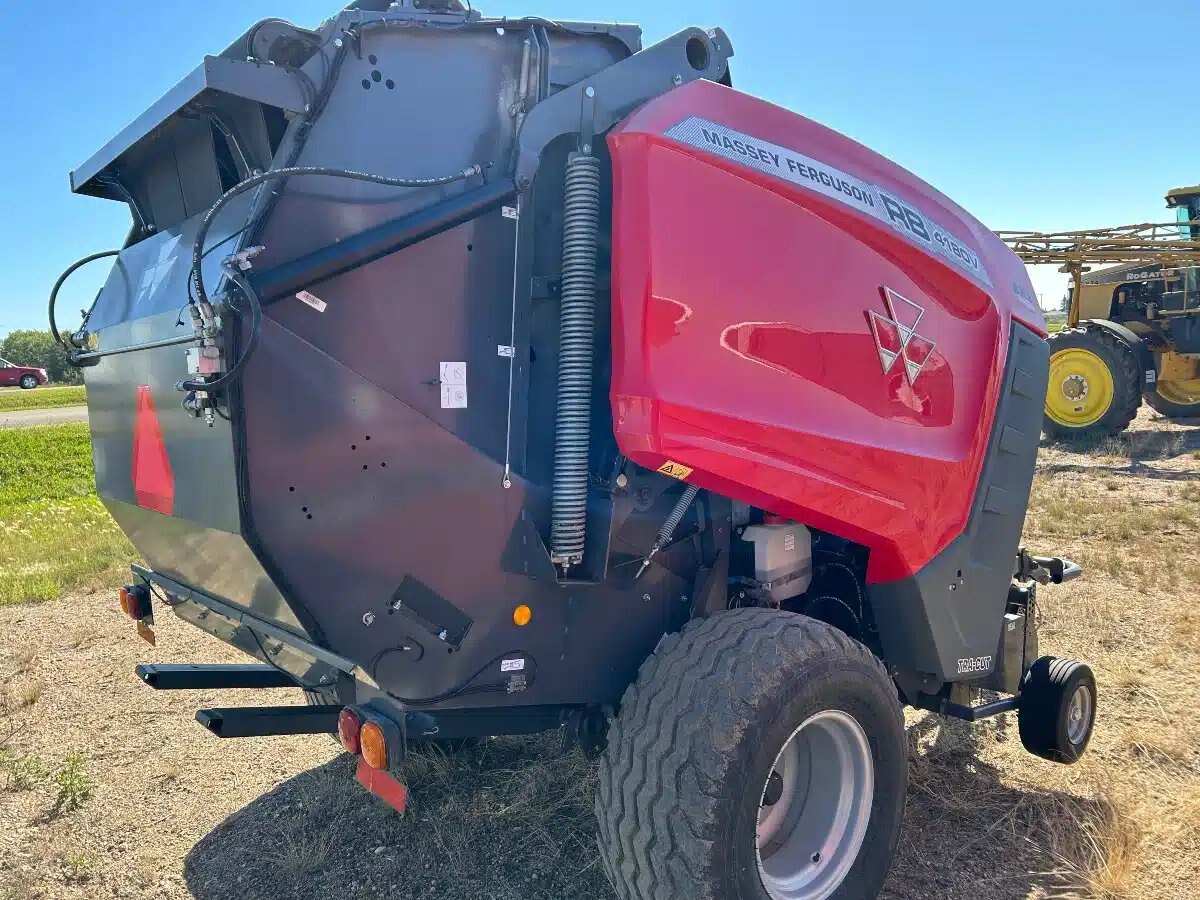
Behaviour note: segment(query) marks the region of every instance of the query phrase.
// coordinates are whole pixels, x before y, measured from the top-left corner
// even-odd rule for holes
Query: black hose
[[[215,380],[210,382],[198,381],[183,381],[176,386],[183,391],[202,391],[210,393],[223,389],[240,376],[242,370],[257,346],[262,324],[262,311],[258,296],[242,273],[231,266],[224,266],[223,271],[230,281],[242,291],[250,307],[252,320],[246,347],[237,360],[226,372]]]
[[[194,239],[191,278],[196,290],[196,301],[203,303],[209,299],[203,282],[202,265],[204,243],[210,228],[218,212],[235,197],[270,180],[300,176],[319,176],[338,177],[395,187],[427,187],[445,185],[482,173],[483,167],[478,164],[464,170],[445,176],[421,179],[411,178],[395,178],[333,167],[317,166],[297,166],[282,168],[260,173],[244,180],[224,193],[205,214]]]
[[[71,349],[62,337],[57,329],[55,311],[58,292],[68,277],[81,267],[95,260],[119,255],[120,250],[109,250],[89,255],[73,263],[62,273],[53,286],[49,299],[48,310],[50,329],[57,344],[64,350],[70,354]]]

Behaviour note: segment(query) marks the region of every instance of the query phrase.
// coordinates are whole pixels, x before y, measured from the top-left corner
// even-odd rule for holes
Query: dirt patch
[[[0,609],[0,739],[8,754],[0,780],[0,900],[43,898],[196,898],[200,900],[359,897],[543,900],[611,897],[598,865],[591,809],[595,771],[578,754],[560,755],[557,735],[487,741],[455,758],[428,753],[407,764],[413,803],[407,816],[398,817],[352,782],[352,765],[325,736],[221,741],[196,726],[193,712],[202,706],[302,701],[299,692],[156,693],[131,674],[138,661],[245,661],[242,656],[180,622],[164,616],[156,649],[140,643],[108,592]],[[1087,757],[1074,768],[1047,764],[1023,752],[1012,715],[975,727],[910,713],[910,793],[906,827],[885,896],[894,900],[1083,897],[1129,900],[1200,897],[1200,720],[1193,700],[1200,690],[1200,571],[1195,547],[1200,516],[1200,468],[1195,433],[1143,416],[1119,446],[1044,449],[1026,536],[1032,549],[1077,557],[1089,567],[1085,579],[1041,593],[1042,650],[1085,659],[1097,670],[1101,700],[1097,733]],[[83,792],[76,809],[60,801],[67,757],[77,752]]]

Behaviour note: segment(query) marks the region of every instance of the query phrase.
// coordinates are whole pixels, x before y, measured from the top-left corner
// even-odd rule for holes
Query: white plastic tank
[[[812,556],[810,531],[804,526],[795,522],[750,525],[742,532],[742,539],[754,543],[755,579],[766,586],[763,591],[777,604],[807,591],[812,579]]]

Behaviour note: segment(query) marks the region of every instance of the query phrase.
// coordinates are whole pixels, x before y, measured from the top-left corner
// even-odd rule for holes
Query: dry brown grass
[[[409,812],[400,818],[353,784],[353,766],[323,736],[223,742],[199,732],[191,717],[197,706],[281,702],[280,692],[236,697],[150,692],[129,674],[135,661],[238,660],[238,656],[181,623],[162,622],[157,650],[138,644],[107,598],[79,597],[67,603],[0,610],[0,688],[10,698],[0,717],[0,748],[37,771],[0,796],[0,900],[82,900],[104,896],[152,900],[276,900],[382,896],[436,900],[612,900],[597,863],[591,811],[595,769],[576,754],[560,756],[556,736],[493,740],[453,760],[437,754],[410,759],[405,774],[412,792]],[[1125,437],[1091,448],[1044,447],[1026,530],[1028,547],[1083,562],[1085,578],[1038,592],[1042,651],[1086,660],[1096,671],[1100,695],[1098,725],[1090,751],[1076,767],[1055,766],[1024,753],[1013,714],[975,726],[910,712],[910,792],[905,832],[884,898],[900,900],[1200,900],[1200,573],[1200,457],[1194,454],[1200,432],[1151,421],[1144,414]],[[94,794],[78,808],[48,819],[66,747],[88,747],[87,775],[95,779]],[[22,707],[19,692],[40,678],[50,686],[32,707]],[[80,855],[77,877],[65,863],[67,852]]]

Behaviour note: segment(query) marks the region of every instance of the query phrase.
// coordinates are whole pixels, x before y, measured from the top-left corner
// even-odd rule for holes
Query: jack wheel
[[[1018,710],[1018,724],[1022,743],[1030,753],[1052,761],[1067,764],[1075,763],[1086,750],[1092,734],[1096,713],[1097,693],[1094,675],[1087,665],[1072,660],[1046,656],[1035,661],[1024,677]]]
[[[703,897],[724,900],[862,900],[879,895],[901,834],[907,779],[907,746],[896,688],[880,662],[867,648],[830,626],[797,613],[745,607],[694,621],[661,642],[625,695],[600,766],[597,805],[602,863],[620,900]]]

